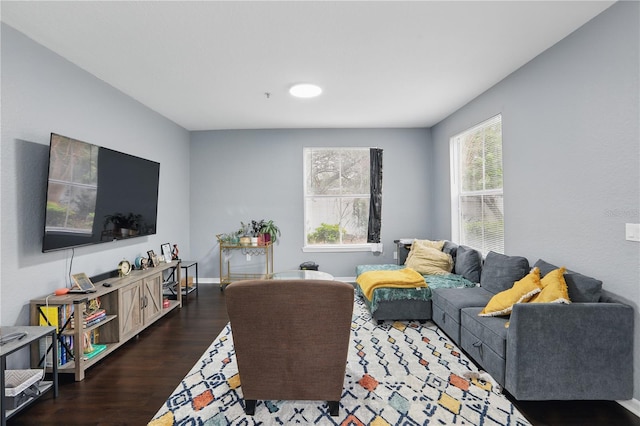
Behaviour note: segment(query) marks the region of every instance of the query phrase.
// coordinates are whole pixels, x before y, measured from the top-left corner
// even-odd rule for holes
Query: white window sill
[[[371,244],[362,244],[352,245],[342,244],[340,245],[333,245],[311,246],[303,246],[302,251],[305,252],[371,252],[372,250]]]

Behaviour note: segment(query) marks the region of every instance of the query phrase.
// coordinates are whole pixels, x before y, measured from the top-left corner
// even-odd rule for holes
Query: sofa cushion
[[[508,330],[505,326],[506,319],[499,317],[479,317],[478,314],[481,308],[466,308],[462,310],[462,323],[460,329],[460,347],[469,355],[487,372],[501,385],[505,385],[506,359],[506,341]]]
[[[486,306],[482,310],[479,314],[481,316],[493,316],[510,315],[514,304],[519,303],[527,302],[534,296],[541,292],[542,286],[540,280],[540,273],[538,268],[533,268],[532,271],[520,280],[516,281],[511,288],[500,292],[493,296]]]
[[[473,306],[480,307],[484,306],[489,301],[493,294],[479,287],[474,287],[470,288],[432,288],[432,298],[433,320],[457,345],[460,341],[460,316],[462,308]]]
[[[472,288],[444,288],[432,289],[432,302],[441,307],[444,312],[452,317],[458,322],[460,321],[460,309],[467,307],[482,307],[486,305],[493,295],[480,287],[474,287]]]
[[[566,268],[562,267],[563,268],[556,269],[546,274],[541,281],[542,291],[534,296],[529,302],[532,303],[571,303],[569,298],[567,286],[564,275]],[[534,269],[538,269],[536,266]]]
[[[457,253],[458,245],[450,241],[446,240],[442,248],[443,252],[451,255],[454,261],[455,262],[457,255]]]
[[[567,270],[564,275],[564,278],[567,285],[569,298],[570,298],[571,302],[582,303],[595,303],[599,301],[602,293],[602,281],[584,275],[573,271]],[[543,277],[548,273],[558,268],[558,267],[540,259],[533,265],[540,268]]]
[[[475,283],[479,283],[480,281],[482,265],[482,258],[479,252],[471,248],[462,245],[457,247],[456,260],[454,270],[455,274],[461,275],[465,278]]]
[[[461,327],[465,328],[478,338],[501,357],[506,359],[506,341],[508,329],[505,325],[508,320],[506,317],[484,317],[480,316],[480,308],[475,308],[471,307],[462,309],[461,314]]]
[[[512,287],[516,281],[518,281],[528,274],[530,267],[527,259],[520,256],[508,256],[490,251],[487,256],[482,267],[481,279],[480,280],[481,286],[490,292],[496,294]]]
[[[407,267],[415,270],[421,274],[447,274],[451,272],[453,268],[453,260],[450,254],[445,253],[429,244],[423,244],[416,240],[413,245],[410,254],[405,263]]]

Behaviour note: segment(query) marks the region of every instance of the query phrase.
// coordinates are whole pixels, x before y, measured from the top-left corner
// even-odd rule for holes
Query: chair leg
[[[256,400],[245,400],[245,413],[252,416],[255,414]]]
[[[330,414],[331,416],[335,417],[339,415],[339,401],[328,401],[328,405]]]

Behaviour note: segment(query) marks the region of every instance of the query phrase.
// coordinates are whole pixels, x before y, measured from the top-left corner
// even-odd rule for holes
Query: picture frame
[[[149,261],[150,265],[151,266],[155,267],[158,266],[158,260],[155,254],[154,250],[149,250],[147,253],[149,257]]]
[[[88,276],[84,273],[80,273],[72,275],[72,279],[74,283],[74,285],[70,291],[70,292],[74,292],[87,293],[96,291],[95,287]]]
[[[165,262],[169,263],[170,261],[171,263],[172,259],[171,247],[170,243],[165,243],[161,245],[161,252],[164,258]]]

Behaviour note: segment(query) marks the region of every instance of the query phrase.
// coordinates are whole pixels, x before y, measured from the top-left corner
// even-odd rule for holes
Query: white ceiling
[[[94,1],[1,1],[0,8],[2,21],[188,130],[294,128],[429,127],[446,117],[610,6],[614,1],[293,1],[289,2],[201,1]],[[293,99],[286,90],[297,82],[315,82],[324,88],[323,96],[309,100]]]

